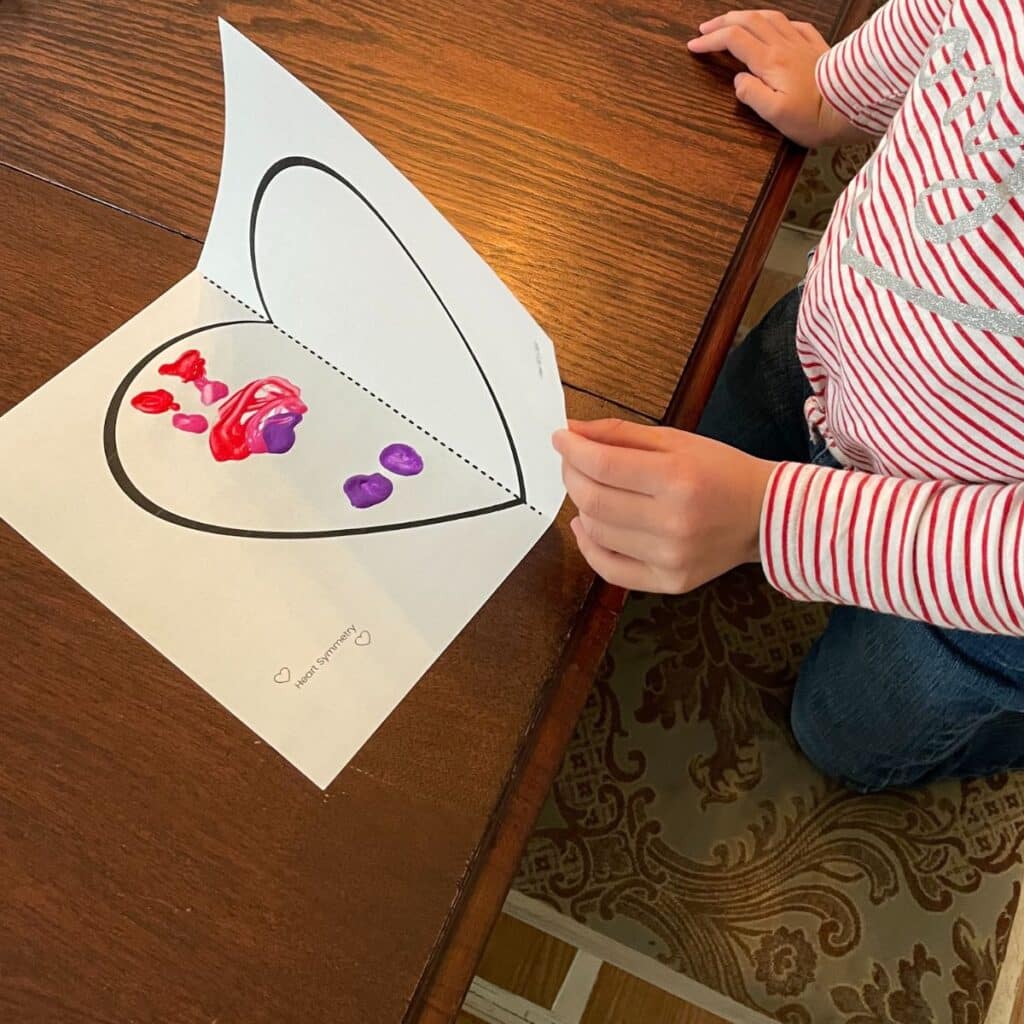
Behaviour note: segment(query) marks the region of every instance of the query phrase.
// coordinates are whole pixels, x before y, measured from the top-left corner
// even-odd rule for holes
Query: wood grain
[[[82,191],[198,238],[205,232],[218,176],[222,111],[216,16],[222,13],[342,113],[410,177],[482,254],[555,340],[565,382],[657,418],[662,416],[779,152],[778,136],[737,104],[731,90],[732,68],[721,60],[694,60],[684,46],[700,22],[723,8],[720,0],[606,0],[538,0],[527,7],[513,0],[350,0],[341,5],[299,0],[207,0],[129,4],[120,0],[16,0],[0,4],[0,161]],[[843,0],[781,0],[776,6],[829,31]]]
[[[589,1001],[580,1024],[662,1024],[727,1024],[723,1018],[692,1005],[664,991],[609,964],[604,964],[601,968]]]
[[[535,721],[549,702],[561,657],[592,578],[571,543],[567,511],[326,793],[322,793],[8,527],[0,527],[0,645],[6,663],[0,725],[0,1020],[21,1024],[244,1021],[249,1024],[397,1022],[403,1018],[451,922],[494,828],[495,818]],[[0,412],[24,397],[191,269],[198,244],[9,169],[0,180]],[[567,402],[574,415],[603,415],[608,405],[570,391]]]
[[[624,591],[597,580],[563,654],[561,666],[556,673],[559,684],[549,690],[549,703],[540,710],[529,740],[509,780],[508,791],[496,816],[487,850],[474,867],[474,874],[453,920],[436,949],[433,963],[423,979],[412,1008],[411,1018],[422,1024],[447,1024],[463,1002],[485,942],[498,917],[525,844],[557,772],[587,698],[601,658],[609,642],[625,598]]]
[[[476,970],[477,976],[546,1009],[551,1009],[577,951],[566,943],[526,923],[502,914],[489,938]]]

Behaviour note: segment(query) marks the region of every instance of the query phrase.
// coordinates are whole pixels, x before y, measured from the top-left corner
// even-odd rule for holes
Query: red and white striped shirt
[[[1019,0],[891,0],[871,20],[821,58],[816,72],[822,95],[852,123],[882,137],[879,148],[843,194],[808,271],[798,322],[797,351],[814,392],[806,405],[807,422],[848,470],[784,463],[773,472],[762,511],[761,557],[772,584],[792,597],[860,606],[949,627],[1024,637],[1024,10]]]

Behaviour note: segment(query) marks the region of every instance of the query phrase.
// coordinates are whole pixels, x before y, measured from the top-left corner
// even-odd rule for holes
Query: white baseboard
[[[627,946],[594,931],[553,909],[544,903],[512,890],[506,899],[504,912],[510,916],[533,926],[591,955],[598,960],[606,962],[676,997],[737,1024],[779,1024],[774,1019],[755,1011]]]
[[[602,961],[583,950],[578,949],[549,1011],[480,977],[475,977],[463,1005],[463,1009],[487,1024],[580,1024],[595,984]]]

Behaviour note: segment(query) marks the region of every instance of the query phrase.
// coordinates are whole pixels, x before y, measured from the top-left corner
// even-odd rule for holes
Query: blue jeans
[[[949,630],[858,608],[842,606],[833,609],[827,626],[801,666],[793,696],[791,723],[797,742],[811,761],[823,772],[862,792],[916,784],[944,777],[965,777],[1024,767],[1024,639]],[[698,432],[765,459],[839,466],[820,440],[811,440],[802,409],[810,390],[794,349],[800,288],[783,298],[728,358],[701,421]]]

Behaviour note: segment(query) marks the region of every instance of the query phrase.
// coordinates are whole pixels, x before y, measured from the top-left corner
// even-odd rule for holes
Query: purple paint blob
[[[393,483],[381,474],[375,473],[370,475],[355,475],[348,478],[343,485],[343,490],[353,507],[360,508],[369,508],[386,500],[391,494],[393,490]]]
[[[261,434],[268,453],[282,454],[290,450],[295,442],[295,428],[301,421],[303,417],[298,413],[282,413],[270,416],[263,426]]]
[[[206,417],[200,414],[193,414],[175,413],[172,418],[172,423],[174,427],[185,432],[198,433],[204,433],[208,428],[208,421]]]
[[[406,444],[396,443],[385,447],[381,452],[379,458],[380,463],[384,468],[393,473],[402,476],[413,476],[418,474],[422,471],[424,466],[423,459],[415,449]]]

